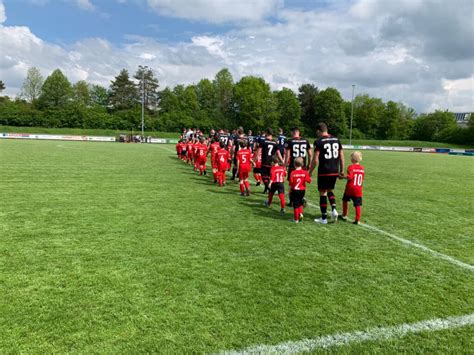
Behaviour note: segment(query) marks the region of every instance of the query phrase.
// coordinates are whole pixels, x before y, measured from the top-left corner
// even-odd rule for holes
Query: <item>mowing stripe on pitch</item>
[[[454,329],[466,326],[474,325],[474,313],[465,315],[421,321],[414,323],[407,323],[394,326],[384,327],[378,327],[360,331],[341,333],[296,341],[290,341],[274,345],[258,345],[239,350],[222,351],[223,354],[243,354],[266,353],[296,353],[307,352],[319,349],[327,349],[332,347],[343,346],[353,343],[360,343],[370,341],[382,341],[396,338],[400,338],[406,335],[424,332],[429,332]]]
[[[463,262],[452,257],[429,248],[423,245],[403,238],[393,234],[385,231],[377,227],[366,224],[360,224],[360,226],[369,230],[379,233],[404,244],[421,250],[433,256],[438,258],[449,262],[455,265],[470,271],[474,271],[474,266]],[[309,202],[308,201],[308,205],[315,208],[320,208],[316,205]],[[161,147],[169,152],[176,153],[173,151],[165,147]],[[250,178],[249,181],[256,182],[251,179]]]

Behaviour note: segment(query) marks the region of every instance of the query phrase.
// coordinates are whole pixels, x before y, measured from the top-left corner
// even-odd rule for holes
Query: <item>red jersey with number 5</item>
[[[312,180],[308,172],[309,171],[304,170],[300,169],[302,170],[295,170],[291,172],[289,183],[292,190],[305,190],[306,188],[306,183],[311,183]]]
[[[347,172],[347,176],[348,180],[346,185],[345,194],[349,196],[356,197],[362,197],[362,191],[364,178],[365,176],[364,167],[359,164],[353,164],[348,167]]]
[[[252,155],[252,153],[250,149],[244,148],[245,149],[240,149],[237,153],[237,159],[239,162],[239,168],[240,172],[250,172],[251,168],[251,163],[250,163]]]

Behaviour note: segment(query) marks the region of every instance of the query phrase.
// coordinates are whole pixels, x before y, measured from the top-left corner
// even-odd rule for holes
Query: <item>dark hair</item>
[[[316,127],[316,130],[322,132],[327,132],[328,130],[328,128],[326,124],[321,122],[322,123],[318,123]]]
[[[275,156],[274,158],[273,156],[272,163],[275,164],[279,164],[279,159]]]
[[[266,134],[269,135],[273,135],[273,131],[272,128],[267,128],[265,131]]]
[[[297,126],[291,128],[291,130],[292,132],[299,131],[299,127],[295,127]]]
[[[246,140],[239,140],[239,146],[242,148],[247,148],[248,146],[248,141]]]
[[[220,148],[224,148],[225,147],[225,143],[222,141],[221,140],[219,146],[220,144]]]

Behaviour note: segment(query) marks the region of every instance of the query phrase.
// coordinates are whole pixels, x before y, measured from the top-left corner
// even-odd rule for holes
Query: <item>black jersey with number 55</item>
[[[262,166],[271,166],[272,164],[272,160],[276,152],[277,148],[277,144],[274,140],[264,139],[266,140],[262,140],[259,144],[259,148],[260,146],[262,150],[261,152],[262,160]]]
[[[321,137],[315,141],[314,146],[314,151],[319,153],[318,176],[333,176],[339,174],[340,160],[340,156],[342,152],[342,146],[338,138],[329,135]]]
[[[294,160],[299,157],[303,158],[304,164],[303,166],[306,167],[308,164],[308,151],[310,147],[308,140],[301,138],[293,138],[285,141],[285,147],[289,155],[289,166],[292,167],[294,166]]]

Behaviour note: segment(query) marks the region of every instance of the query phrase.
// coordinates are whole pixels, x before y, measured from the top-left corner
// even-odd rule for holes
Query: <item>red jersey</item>
[[[251,159],[252,153],[250,149],[244,148],[246,149],[240,149],[237,153],[237,159],[239,162],[239,171],[242,172],[250,172],[251,166]]]
[[[219,142],[211,143],[209,147],[211,155],[211,160],[213,160],[213,162],[215,158],[217,154],[217,153],[220,148]]]
[[[292,190],[305,190],[306,188],[306,183],[311,183],[311,178],[308,172],[309,171],[304,170],[300,169],[302,170],[295,170],[291,172],[289,183]]]
[[[364,171],[364,167],[356,163],[348,166],[347,173],[347,177],[348,179],[345,190],[345,194],[349,196],[356,197],[362,197],[362,188],[363,182],[365,175]]]
[[[179,143],[181,151],[182,153],[183,151],[186,152],[187,148],[187,147],[186,143],[182,142],[180,143]]]
[[[257,168],[261,168],[262,159],[261,150],[259,149],[257,149],[254,154],[255,166]]]
[[[207,145],[203,144],[199,144],[198,146],[197,153],[198,157],[201,161],[205,161],[207,157],[207,149],[208,151]]]
[[[182,144],[178,143],[176,145],[176,150],[178,154],[180,154],[182,149],[181,145]]]
[[[189,154],[191,154],[192,156],[193,150],[193,144],[192,142],[188,142],[186,146],[187,146],[188,155]]]
[[[230,159],[230,155],[229,151],[223,148],[218,150],[216,157],[218,169],[222,171],[223,170],[227,170],[228,166],[228,160]]]
[[[273,183],[282,183],[284,182],[284,178],[286,175],[286,171],[284,167],[282,166],[278,166],[274,165],[276,166],[272,166],[270,175],[270,179],[272,182]]]
[[[195,143],[192,145],[193,149],[194,155],[197,155],[197,152],[199,148],[200,144],[201,143]]]

